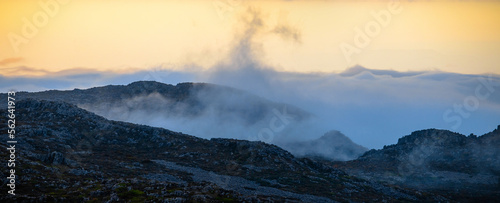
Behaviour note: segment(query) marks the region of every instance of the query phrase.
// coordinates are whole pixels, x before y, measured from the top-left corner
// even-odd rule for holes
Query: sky
[[[331,130],[339,130],[355,142],[370,148],[377,148],[396,143],[399,138],[416,130],[432,128],[445,129],[468,135],[472,133],[479,135],[492,131],[500,124],[500,68],[500,1],[251,1],[229,0],[195,1],[96,1],[70,1],[66,0],[14,1],[0,0],[0,37],[0,78],[0,91],[41,91],[51,89],[87,88],[112,84],[123,85],[140,80],[151,80],[172,84],[183,82],[208,82],[238,88],[270,100],[296,106],[312,113],[319,120],[299,126],[309,131],[307,138],[314,139]]]
[[[250,8],[262,13],[264,30],[254,38],[261,42],[261,61],[281,71],[306,72],[340,72],[357,64],[374,69],[386,69],[406,71],[439,70],[449,72],[472,74],[500,73],[498,67],[500,48],[500,1],[317,1],[246,1],[242,0],[166,1],[123,1],[111,0],[105,1],[33,0],[17,1],[1,0],[0,7],[0,67],[3,76],[30,75],[43,75],[47,73],[73,69],[82,71],[86,69],[125,72],[146,69],[163,64],[178,68],[185,64],[195,64],[207,70],[228,54],[231,41],[235,34],[242,31],[244,13]],[[15,68],[20,66],[28,67],[21,71]]]

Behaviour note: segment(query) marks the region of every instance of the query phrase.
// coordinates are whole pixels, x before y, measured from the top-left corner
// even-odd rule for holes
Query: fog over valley
[[[500,198],[500,34],[500,1],[457,1],[389,0],[385,1],[229,0],[194,1],[102,1],[24,0],[20,1],[0,1],[0,36],[0,118],[0,177],[0,202],[334,202],[498,202]]]

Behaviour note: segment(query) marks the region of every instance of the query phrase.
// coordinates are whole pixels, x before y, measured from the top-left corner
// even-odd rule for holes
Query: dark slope
[[[500,145],[500,125],[496,130],[479,137],[473,135],[467,136],[445,130],[432,129],[417,131],[399,139],[397,144],[388,146],[378,150],[370,150],[356,160],[345,162],[337,162],[333,164],[342,168],[352,175],[369,179],[387,182],[393,184],[432,191],[439,191],[444,194],[456,195],[458,199],[477,198],[483,198],[490,201],[500,197]]]
[[[223,115],[230,114],[235,117],[241,118],[245,124],[253,124],[260,120],[263,120],[273,108],[281,109],[283,104],[272,102],[260,97],[236,89],[212,84],[202,83],[180,83],[176,85],[167,84],[151,81],[140,81],[125,85],[110,85],[82,90],[78,89],[65,91],[54,90],[30,93],[24,92],[20,92],[16,95],[20,99],[31,98],[52,101],[61,101],[73,104],[107,118],[115,120],[127,121],[134,112],[144,112],[145,114],[160,113],[164,116],[169,117],[185,117],[190,118],[202,115],[207,111],[213,111],[217,114]],[[289,113],[294,115],[298,120],[307,118],[310,114],[300,109],[287,105]]]
[[[290,200],[310,202],[344,201],[351,200],[355,201],[438,200],[426,194],[382,185],[354,178],[339,170],[308,159],[297,159],[289,153],[276,146],[263,143],[226,139],[217,139],[207,140],[163,129],[115,121],[111,121],[70,104],[59,102],[39,101],[30,99],[18,102],[16,106],[17,131],[18,175],[17,200],[51,201],[55,199],[67,201],[82,201],[89,200],[102,201],[113,200],[150,201],[155,202],[166,200],[213,202],[218,201],[252,201],[265,200],[280,201]],[[6,117],[0,117],[1,128],[0,146],[5,147],[7,136]],[[5,177],[6,165],[2,164],[0,168],[1,175]],[[1,150],[0,156],[7,157],[7,150]],[[2,195],[0,199],[13,200],[10,196]],[[1,110],[1,114],[6,114],[6,110]]]

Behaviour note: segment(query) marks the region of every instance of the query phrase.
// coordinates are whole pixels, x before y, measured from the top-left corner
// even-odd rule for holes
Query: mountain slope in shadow
[[[351,175],[371,180],[429,191],[438,191],[444,194],[459,195],[457,198],[468,199],[484,198],[484,202],[500,198],[500,149],[500,126],[493,131],[479,137],[474,135],[467,136],[445,130],[432,129],[416,131],[399,139],[397,144],[387,146],[379,150],[370,150],[356,160],[345,162],[333,162],[333,166],[341,168]]]
[[[312,135],[302,133],[307,131],[314,116],[304,110],[287,104],[274,102],[234,88],[204,83],[180,83],[176,85],[165,84],[152,81],[140,81],[125,85],[110,85],[82,90],[78,89],[64,91],[54,90],[30,93],[20,91],[17,95],[18,99],[32,98],[42,100],[67,102],[112,120],[129,122],[164,128],[206,138],[234,138],[248,140],[260,140],[276,144],[285,148],[297,156],[317,157],[329,160],[349,160],[354,159],[361,154],[363,149],[349,140],[333,140],[326,135],[321,140],[304,143],[291,144],[284,142],[298,136],[308,137]],[[269,137],[267,133],[262,133],[262,129],[269,129],[271,125],[282,128],[279,133],[273,133],[274,137]],[[330,143],[325,145],[323,141]]]
[[[322,202],[345,201],[436,201],[444,198],[397,187],[393,187],[352,177],[339,170],[306,158],[297,158],[279,147],[261,142],[254,142],[230,139],[204,139],[160,128],[109,120],[68,103],[27,99],[16,103],[17,133],[17,181],[21,183],[16,191],[18,196],[0,196],[3,201],[148,201],[152,202],[165,201],[192,201],[207,202],[242,201],[250,202],[263,201],[287,201]],[[0,139],[0,146],[4,147],[8,136],[2,135]],[[6,176],[7,167],[4,163],[0,168],[1,175]],[[0,156],[7,157],[7,150],[1,150]],[[0,123],[6,123],[6,117],[0,117]],[[7,132],[7,126],[1,126],[1,132]],[[0,110],[1,114],[7,114],[6,110]]]

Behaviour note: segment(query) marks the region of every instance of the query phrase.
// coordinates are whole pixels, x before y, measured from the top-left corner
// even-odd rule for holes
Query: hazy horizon
[[[312,132],[306,138],[314,139],[331,130],[338,130],[357,143],[369,148],[377,148],[396,143],[397,139],[416,130],[432,128],[445,129],[468,135],[472,133],[479,135],[492,131],[500,122],[500,68],[500,26],[500,2],[404,1],[354,2],[332,1],[251,1],[225,0],[183,2],[179,1],[117,2],[118,1],[44,1],[0,2],[2,20],[0,46],[4,48],[0,55],[0,91],[41,91],[53,89],[67,90],[108,85],[125,85],[135,81],[151,80],[171,84],[182,82],[207,82],[241,89],[270,100],[297,106],[317,116],[318,121],[307,125]]]

